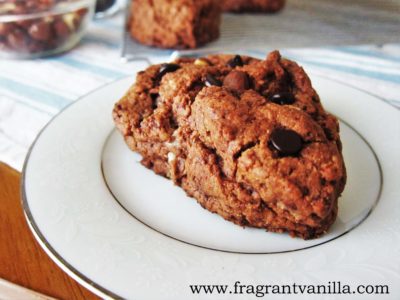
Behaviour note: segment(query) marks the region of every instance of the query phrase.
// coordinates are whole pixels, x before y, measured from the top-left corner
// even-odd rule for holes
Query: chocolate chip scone
[[[285,0],[223,0],[223,10],[226,11],[241,13],[244,12],[261,12],[272,13],[280,11],[285,5]]]
[[[196,48],[219,37],[220,27],[221,5],[218,0],[177,0],[173,1],[161,0],[133,0],[131,6],[131,19],[129,23],[129,29],[132,37],[143,44],[163,48],[174,48],[178,49],[187,48]]]
[[[123,135],[130,149],[139,153],[143,156],[142,164],[155,172],[172,180],[194,198],[205,208],[239,225],[263,228],[268,231],[283,232],[306,239],[315,238],[325,233],[336,218],[338,199],[345,186],[346,174],[342,156],[338,122],[336,118],[324,111],[319,98],[303,69],[293,62],[284,58],[276,51],[269,54],[266,60],[230,55],[215,55],[200,59],[181,59],[169,64],[151,66],[138,74],[136,82],[114,108],[113,115],[116,125]]]

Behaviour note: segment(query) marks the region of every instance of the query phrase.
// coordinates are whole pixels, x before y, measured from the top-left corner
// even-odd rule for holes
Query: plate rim
[[[51,245],[44,236],[34,220],[30,210],[25,189],[27,166],[31,156],[32,152],[43,133],[59,116],[69,109],[95,92],[106,88],[118,82],[126,80],[130,78],[136,77],[136,71],[135,74],[122,77],[107,83],[83,95],[76,100],[67,105],[49,120],[47,124],[41,129],[30,146],[23,164],[20,186],[21,202],[25,218],[36,240],[49,257],[65,272],[74,279],[96,295],[109,299],[123,299],[123,298],[98,284],[83,274],[75,268],[58,253]],[[369,95],[382,106],[382,104],[399,113],[400,109],[389,102],[384,98],[342,81],[318,74],[312,71],[308,71],[312,81],[314,77],[319,77],[326,80],[335,82],[339,84]],[[356,132],[369,147],[377,161],[380,173],[381,185],[377,200],[365,218],[356,226],[351,229],[353,229],[357,227],[370,216],[380,199],[383,190],[384,182],[384,173],[378,156],[368,141],[357,130]],[[333,239],[318,245],[325,244],[342,236],[347,234],[350,230]],[[315,247],[314,246],[287,252],[296,252]],[[264,253],[249,253],[255,255],[268,255]],[[120,206],[125,210],[125,208],[117,201]],[[210,249],[221,252],[226,252],[213,249]],[[249,255],[247,252],[243,254]],[[353,128],[350,124],[352,130]]]
[[[101,297],[109,299],[122,299],[121,297],[93,281],[76,269],[59,254],[51,245],[44,236],[34,220],[34,219],[30,210],[25,189],[26,175],[27,166],[33,150],[37,142],[44,132],[59,116],[79,102],[97,91],[112,85],[120,81],[126,80],[133,76],[129,75],[109,82],[99,87],[84,94],[75,101],[68,104],[49,120],[43,128],[39,132],[30,146],[23,164],[21,175],[20,188],[20,193],[21,197],[20,201],[26,221],[35,239],[46,253],[52,260],[59,267],[76,281],[95,294]]]

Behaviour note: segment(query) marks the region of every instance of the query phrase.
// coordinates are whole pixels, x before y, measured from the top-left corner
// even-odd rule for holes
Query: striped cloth
[[[107,83],[129,75],[135,70],[142,69],[147,65],[143,62],[136,62],[124,63],[119,57],[122,22],[121,17],[94,22],[78,47],[64,55],[56,57],[29,61],[0,60],[0,160],[20,171],[29,147],[43,126],[65,106],[91,91],[96,89]],[[345,82],[370,93],[378,95],[394,106],[400,109],[400,44],[388,44],[380,47],[370,45],[346,47],[295,49],[282,51],[283,55],[297,61],[305,67],[306,71],[310,71],[336,80]],[[264,57],[267,51],[253,50],[245,50],[249,55]],[[168,55],[149,58],[154,63],[170,60]]]

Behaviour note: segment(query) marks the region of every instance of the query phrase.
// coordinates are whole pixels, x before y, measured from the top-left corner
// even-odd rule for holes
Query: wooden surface
[[[19,187],[21,174],[0,162],[0,277],[11,282],[59,299],[100,299],[80,285],[62,271],[44,252],[34,238],[25,220],[21,204]]]

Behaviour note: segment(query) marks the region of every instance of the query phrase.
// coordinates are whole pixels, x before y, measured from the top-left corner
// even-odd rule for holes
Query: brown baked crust
[[[243,66],[227,66],[228,61],[232,61],[233,55],[214,55],[200,60],[182,59],[175,62],[180,68],[159,78],[160,65],[154,65],[138,74],[136,82],[114,108],[113,115],[116,125],[123,135],[130,149],[141,153],[143,165],[172,180],[200,203],[205,208],[239,225],[257,227],[276,232],[286,232],[305,239],[315,238],[325,233],[337,217],[337,201],[345,185],[346,173],[341,151],[338,122],[336,118],[325,112],[316,93],[303,69],[293,62],[282,58],[276,50],[269,54],[265,61],[242,56]],[[285,128],[295,131],[303,139],[303,147],[297,155],[282,156],[271,145],[271,133],[277,128]],[[250,83],[245,90],[238,89],[226,80],[231,73],[238,71],[247,74]],[[286,105],[272,103],[269,96],[280,92],[290,93],[294,98],[294,103]],[[209,75],[224,85],[205,86]]]
[[[143,44],[163,48],[174,48],[178,49],[189,48],[196,48],[219,37],[219,33],[221,9],[221,5],[219,1],[211,0],[178,0],[174,1],[156,0],[133,0],[131,6],[131,18],[129,24],[129,29],[132,37]]]
[[[223,11],[236,12],[236,13],[249,12],[273,13],[280,11],[285,5],[285,0],[223,0]]]

